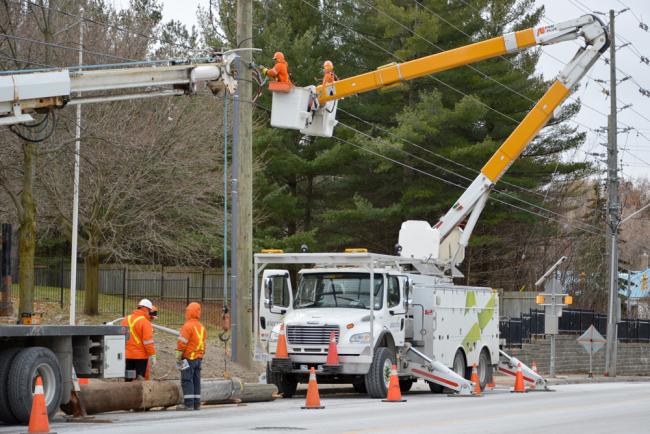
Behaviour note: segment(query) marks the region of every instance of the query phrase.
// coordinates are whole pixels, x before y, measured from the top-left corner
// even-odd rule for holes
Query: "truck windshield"
[[[326,308],[335,307],[369,309],[370,305],[370,275],[362,273],[311,273],[302,275],[294,303],[294,309],[321,307]],[[383,276],[379,274],[374,274],[374,306],[375,310],[381,309],[383,298]]]

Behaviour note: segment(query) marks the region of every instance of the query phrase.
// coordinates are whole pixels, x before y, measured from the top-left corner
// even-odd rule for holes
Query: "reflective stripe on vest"
[[[134,321],[130,321],[133,315],[128,315],[127,320],[129,327],[131,336],[133,337],[136,343],[136,344],[140,344],[140,340],[137,335],[136,336],[134,329],[134,325],[140,320],[145,318],[142,316],[138,316]]]
[[[190,356],[190,360],[194,360],[195,358],[195,354],[199,351],[204,349],[204,336],[205,328],[201,326],[201,331],[199,332],[196,327],[194,327],[194,331],[197,335],[199,339],[199,342],[196,348],[191,352]]]

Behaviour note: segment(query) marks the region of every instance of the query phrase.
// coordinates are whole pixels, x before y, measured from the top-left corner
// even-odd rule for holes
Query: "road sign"
[[[592,324],[577,340],[585,349],[589,354],[590,361],[589,372],[589,377],[593,377],[593,355],[605,346],[606,340],[597,330]]]

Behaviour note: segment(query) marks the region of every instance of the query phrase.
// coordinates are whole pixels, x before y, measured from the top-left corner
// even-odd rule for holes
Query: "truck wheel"
[[[59,407],[62,395],[62,376],[57,357],[51,350],[43,347],[32,347],[21,350],[13,361],[10,371],[8,385],[8,396],[11,409],[18,422],[27,423],[30,417],[33,393],[37,375],[42,377],[45,401],[48,413],[50,417],[56,412]]]
[[[465,356],[460,349],[455,353],[452,369],[455,373],[464,378],[466,378],[467,366],[466,360]]]
[[[385,398],[387,395],[388,386],[392,364],[395,364],[395,354],[391,349],[384,347],[380,347],[375,350],[372,363],[369,371],[365,377],[365,383],[368,394],[371,398]]]
[[[409,392],[413,385],[414,381],[415,380],[409,379],[400,379],[399,381],[400,391],[401,393],[405,393]]]
[[[352,385],[355,392],[363,394],[366,394],[367,392],[366,386],[364,381],[360,382],[354,383]]]
[[[267,363],[267,383],[276,385],[278,389],[278,392],[282,394],[284,398],[291,398],[295,394],[297,387],[297,381],[294,375],[290,374],[285,374],[271,371],[269,366]]]
[[[445,390],[446,389],[442,386],[436,383],[432,382],[427,382],[429,386],[431,392],[434,393],[439,394],[444,392]]]
[[[0,422],[12,425],[18,423],[18,421],[13,414],[9,406],[8,387],[8,381],[11,364],[16,355],[20,350],[20,348],[8,348],[0,351]]]
[[[484,348],[481,352],[479,357],[478,372],[477,372],[481,389],[481,390],[485,390],[485,388],[491,378],[492,374],[492,367],[490,357],[488,350]]]

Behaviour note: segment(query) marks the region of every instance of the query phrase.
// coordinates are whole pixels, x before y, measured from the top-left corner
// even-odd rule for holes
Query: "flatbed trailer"
[[[52,325],[2,325],[0,329],[0,421],[9,424],[24,423],[28,422],[31,409],[33,386],[38,375],[42,378],[47,409],[50,415],[56,412],[60,406],[70,402],[73,389],[73,368],[76,375],[81,378],[122,378],[125,372],[125,344],[128,333],[128,328],[121,326],[90,325],[86,326]]]

